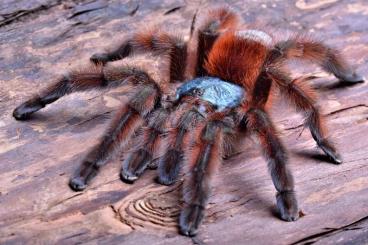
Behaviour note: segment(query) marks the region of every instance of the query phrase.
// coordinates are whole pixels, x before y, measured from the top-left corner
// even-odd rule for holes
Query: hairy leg
[[[203,18],[199,20],[198,28],[195,31],[196,35],[194,39],[196,45],[194,50],[189,54],[190,59],[190,69],[195,70],[188,73],[193,74],[195,77],[209,75],[204,66],[207,59],[207,56],[216,40],[221,33],[227,29],[234,29],[238,25],[239,19],[237,14],[227,8],[219,8],[210,10]]]
[[[285,97],[288,98],[291,103],[296,109],[305,113],[305,125],[309,127],[312,135],[317,144],[334,163],[338,164],[342,163],[341,158],[337,152],[332,142],[329,141],[326,136],[326,130],[324,126],[323,118],[320,113],[315,101],[315,97],[313,89],[305,82],[303,78],[297,79],[292,80],[288,75],[279,71],[274,70],[270,75],[272,79],[276,82],[282,93],[286,95]]]
[[[221,122],[217,121],[210,121],[203,127],[198,126],[194,135],[198,134],[196,144],[190,149],[186,149],[185,156],[186,164],[189,169],[188,174],[185,178],[184,182],[183,191],[184,206],[181,212],[179,223],[181,233],[187,236],[195,236],[204,215],[205,208],[210,191],[210,185],[211,179],[214,173],[218,168],[221,162],[222,153],[223,133]]]
[[[136,139],[134,149],[130,150],[122,166],[121,173],[121,177],[124,182],[132,183],[141,175],[151,162],[153,159],[153,157],[158,150],[157,148],[162,140],[162,135],[166,129],[165,125],[169,115],[169,111],[163,108],[159,108],[148,116],[148,125],[144,127],[142,132]]]
[[[84,190],[89,182],[96,176],[102,166],[105,165],[114,153],[126,145],[130,138],[139,126],[143,125],[143,121],[138,112],[128,106],[123,107],[111,124],[109,129],[102,138],[101,142],[90,151],[70,181],[69,185],[73,190],[78,191]]]
[[[108,62],[122,59],[133,54],[150,52],[154,55],[164,56],[168,58],[169,82],[183,81],[186,64],[187,52],[187,43],[183,41],[180,37],[169,34],[159,29],[153,29],[151,30],[132,34],[130,38],[126,39],[119,47],[107,53],[94,54],[90,59],[93,62],[97,64],[101,63],[104,64]]]
[[[70,181],[70,185],[73,190],[79,191],[85,189],[87,185],[98,172],[101,166],[105,165],[107,162],[115,152],[121,150],[127,143],[133,134],[144,122],[145,117],[159,105],[160,92],[155,82],[147,75],[139,74],[139,76],[132,78],[137,85],[134,87],[135,91],[129,101],[120,111],[116,116],[109,128],[98,145],[90,151],[80,167]]]
[[[52,103],[65,95],[75,92],[85,91],[93,89],[102,89],[110,87],[119,86],[131,82],[135,83],[140,82],[151,81],[151,79],[145,78],[147,74],[141,70],[134,68],[122,67],[124,68],[112,68],[93,67],[82,71],[75,71],[63,76],[60,80],[48,87],[19,106],[13,111],[14,118],[18,120],[25,120],[29,118],[31,114],[43,108],[48,104]]]
[[[273,183],[277,191],[276,199],[281,218],[287,221],[296,221],[299,217],[299,211],[294,189],[294,180],[287,166],[287,154],[285,149],[281,142],[278,138],[274,127],[266,112],[260,109],[252,109],[247,112],[246,118],[248,126],[258,137],[265,156],[267,160]]]
[[[203,117],[197,110],[193,109],[193,104],[189,102],[184,102],[175,110],[171,116],[172,123],[169,128],[167,137],[163,143],[160,148],[164,149],[163,155],[159,158],[158,165],[158,182],[165,185],[170,185],[175,182],[178,176],[183,159],[183,150],[184,139],[186,135],[190,130],[194,128],[197,123],[203,119]]]
[[[337,50],[333,49],[322,43],[305,38],[301,37],[296,37],[288,40],[277,43],[271,53],[270,52],[268,63],[270,64],[283,62],[289,59],[295,58],[310,61],[319,65],[327,72],[334,74],[337,78],[344,82],[356,83],[365,81],[363,77],[355,73],[355,72],[347,63]]]

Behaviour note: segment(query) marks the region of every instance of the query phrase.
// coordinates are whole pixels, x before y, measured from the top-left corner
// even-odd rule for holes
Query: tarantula
[[[65,95],[79,91],[126,85],[132,92],[129,101],[120,109],[100,143],[90,151],[70,182],[70,187],[76,191],[82,191],[114,153],[129,145],[131,148],[126,154],[121,171],[121,180],[132,183],[151,165],[158,164],[158,181],[166,186],[175,182],[183,165],[186,170],[183,187],[183,199],[184,203],[179,220],[180,233],[189,236],[194,236],[203,217],[206,203],[209,195],[211,178],[221,162],[223,156],[231,154],[231,150],[247,132],[253,133],[258,139],[263,150],[274,185],[277,191],[276,200],[281,219],[294,222],[300,216],[294,188],[294,181],[287,164],[287,153],[265,108],[271,104],[270,93],[276,88],[298,110],[304,113],[305,122],[317,144],[334,163],[339,165],[342,161],[333,144],[327,139],[323,121],[316,103],[314,92],[307,82],[311,77],[292,78],[284,65],[288,59],[299,59],[316,63],[324,70],[335,75],[339,80],[352,84],[364,81],[346,63],[337,51],[319,42],[298,35],[285,41],[278,41],[265,31],[251,29],[241,30],[239,18],[233,11],[227,8],[218,8],[209,11],[192,30],[189,40],[185,41],[180,37],[160,30],[156,30],[134,33],[112,52],[95,54],[89,59],[96,64],[91,70],[71,72],[43,91],[15,109],[12,115],[18,120],[28,119],[30,115]],[[145,71],[136,67],[116,67],[104,66],[109,62],[125,58],[133,54],[149,52],[167,61],[167,79],[157,82]],[[177,89],[171,89],[178,84]]]

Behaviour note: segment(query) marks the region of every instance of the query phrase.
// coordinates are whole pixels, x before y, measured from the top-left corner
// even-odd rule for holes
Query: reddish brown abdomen
[[[245,37],[244,35],[239,35],[239,32],[230,31],[220,36],[209,53],[207,62],[205,63],[205,67],[210,76],[218,77],[223,80],[232,82],[241,86],[250,91],[260,72],[261,72],[262,66],[268,52],[267,44],[261,41],[254,39]]]

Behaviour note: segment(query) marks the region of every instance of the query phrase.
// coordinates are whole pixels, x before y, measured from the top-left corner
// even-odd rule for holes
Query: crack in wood
[[[324,228],[329,230],[311,235],[301,239],[295,242],[290,244],[290,245],[307,244],[312,244],[316,242],[322,238],[325,238],[335,234],[339,233],[353,229],[362,229],[358,226],[367,222],[368,222],[368,216],[366,216],[356,221],[341,227],[335,228]]]
[[[359,161],[368,160],[368,158],[358,158],[360,159],[349,160],[351,161],[346,161],[346,163],[356,162]]]
[[[294,130],[300,128],[304,126],[304,124],[300,124],[298,125],[293,127],[289,127],[282,130]]]
[[[27,10],[20,10],[12,13],[1,15],[4,19],[0,21],[0,27],[11,24],[12,23],[19,20],[24,17],[39,13],[61,4],[62,2],[62,0],[57,0],[56,2],[52,2],[49,4],[43,4],[35,8],[34,8]]]
[[[368,106],[365,104],[359,104],[355,105],[343,108],[330,112],[327,114],[325,115],[332,115],[348,110],[353,109],[359,107],[367,107],[368,109]]]
[[[103,113],[96,115],[88,119],[83,121],[76,124],[74,125],[79,126],[86,123],[96,119],[104,116],[111,113],[113,110],[109,111],[107,111]]]
[[[63,241],[73,238],[81,236],[88,233],[89,232],[84,231],[86,232],[80,232],[66,237],[59,239],[62,241]]]
[[[102,183],[101,184],[94,187],[90,187],[87,191],[93,191],[98,189],[104,186],[111,184],[111,183],[119,181],[120,183],[121,179],[119,178],[115,178],[115,179]]]
[[[67,18],[67,19],[71,19],[77,16],[105,8],[108,6],[108,3],[104,1],[95,1],[97,2],[93,2],[82,5],[79,5],[75,6],[73,13],[68,17]]]
[[[335,176],[341,175],[341,174],[353,171],[355,171],[362,168],[366,168],[368,166],[364,165],[356,168],[353,168],[346,170],[333,174],[329,174],[321,177],[309,179],[298,183],[301,183],[299,184],[305,183],[309,183],[313,181],[317,181],[328,178],[333,178]],[[349,163],[354,161],[346,161],[348,162],[343,162],[345,163]],[[363,160],[368,159],[368,158],[364,158]]]
[[[179,6],[172,8],[165,12],[164,15],[168,15],[177,11],[184,7],[185,6]]]
[[[130,16],[134,16],[138,11],[140,7],[140,5],[141,4],[137,3],[136,7],[132,9],[132,10],[129,14]]]
[[[227,213],[232,209],[239,207],[241,207],[250,202],[254,200],[253,198],[247,199],[245,201],[237,202],[241,200],[241,198],[235,201],[231,200],[227,202],[222,204],[223,205],[228,207],[225,208],[206,215],[206,218],[209,219],[213,218],[213,222],[217,220],[219,215],[223,215]],[[231,206],[227,206],[228,202],[229,203],[236,203],[236,204]]]
[[[65,199],[58,201],[55,203],[49,205],[48,210],[49,210],[63,203],[76,197],[80,196],[84,194],[83,192],[79,193],[78,193]]]
[[[326,114],[323,115],[325,116],[329,116],[333,115],[349,110],[360,107],[367,107],[368,109],[368,106],[365,104],[359,104],[351,106],[338,109],[333,111]],[[300,128],[304,126],[304,124],[299,124],[299,125],[291,127],[289,127],[282,130],[294,130]]]
[[[44,44],[45,46],[57,43],[58,41],[67,39],[68,37],[68,35],[67,34],[72,31],[76,29],[74,28],[80,25],[85,25],[86,23],[79,21],[74,23],[73,23],[67,28],[58,35],[57,35],[49,41]]]

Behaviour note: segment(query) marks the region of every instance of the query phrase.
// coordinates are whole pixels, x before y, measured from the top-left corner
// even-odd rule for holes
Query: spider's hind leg
[[[294,189],[294,181],[291,173],[287,166],[287,159],[288,161],[286,150],[277,136],[276,131],[268,115],[261,109],[252,109],[247,112],[247,124],[257,135],[268,163],[268,167],[271,174],[272,180],[277,191],[276,199],[281,218],[286,221],[296,221],[299,217],[299,211],[296,197]]]
[[[290,100],[292,105],[293,105],[299,110],[305,113],[306,116],[305,123],[309,128],[313,137],[317,144],[334,163],[338,164],[342,163],[341,158],[334,146],[333,143],[328,140],[326,136],[326,130],[324,127],[323,118],[320,113],[315,101],[314,96],[314,92],[312,88],[310,88],[303,78],[297,79],[292,80],[288,75],[283,73],[279,71],[274,70],[271,74],[270,72],[271,77],[276,83],[280,89],[281,92],[287,95],[286,97]]]
[[[357,83],[364,82],[364,78],[353,70],[339,53],[339,51],[329,47],[322,43],[308,39],[300,37],[296,37],[288,40],[280,42],[275,45],[275,49],[272,51],[272,55],[270,55],[271,63],[278,62],[282,62],[288,59],[293,59],[293,58],[310,61],[315,63],[321,66],[325,71],[333,74],[342,82],[350,83],[352,84]]]

